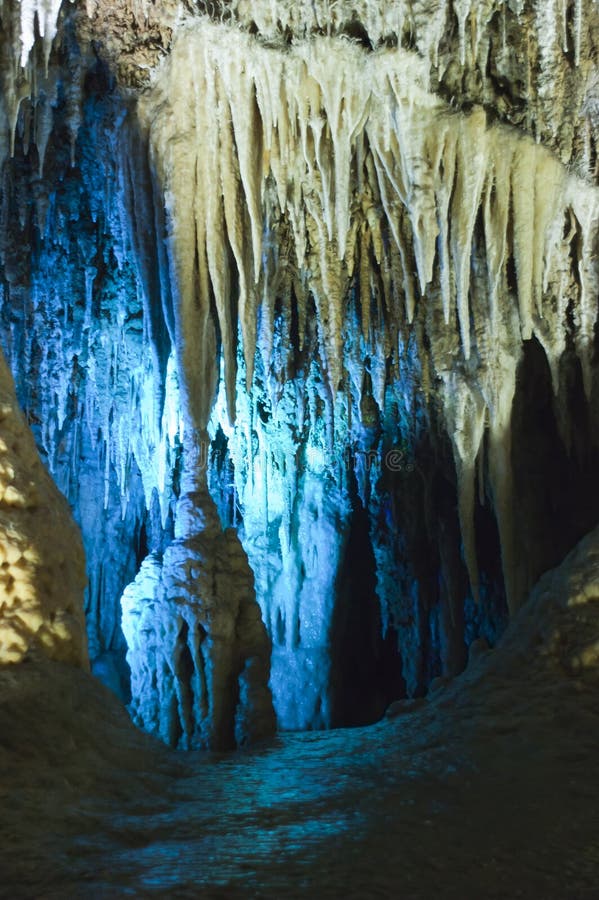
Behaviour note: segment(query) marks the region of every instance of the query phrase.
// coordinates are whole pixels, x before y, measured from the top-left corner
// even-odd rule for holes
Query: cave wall
[[[16,663],[37,654],[83,667],[88,665],[87,645],[82,599],[85,576],[83,547],[68,506],[43,466],[24,416],[18,406],[12,377],[4,360],[0,358],[0,581],[1,588],[0,625],[0,664]]]
[[[279,725],[291,729],[374,720],[395,694],[421,695],[437,675],[452,676],[464,667],[470,642],[483,635],[492,644],[541,572],[557,561],[597,518],[596,314],[597,304],[597,10],[592,2],[407,3],[113,3],[47,7],[43,38],[33,41],[35,3],[2,4],[4,102],[0,125],[4,155],[0,238],[2,343],[26,415],[45,463],[81,525],[87,558],[86,620],[93,668],[127,700],[138,723],[178,746],[230,744],[273,727],[263,690],[272,643],[271,687]],[[252,578],[266,633],[252,619]],[[199,520],[186,518],[185,496],[197,498]],[[206,586],[219,571],[223,583],[215,595]],[[212,619],[219,605],[227,627]]]

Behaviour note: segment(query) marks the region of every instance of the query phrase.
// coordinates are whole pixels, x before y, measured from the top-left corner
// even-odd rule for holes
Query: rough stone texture
[[[518,618],[518,626],[510,631],[502,645],[501,664],[507,668],[513,662],[522,665],[527,658],[539,656],[544,664],[573,678],[584,679],[587,684],[597,686],[599,665],[599,528],[596,528],[576,545],[560,566],[544,574],[532,592],[528,601]]]
[[[378,4],[362,0],[317,0],[254,2],[243,0],[187,0],[183,3],[165,2],[158,5],[137,0],[122,0],[110,4],[90,0],[80,8],[77,26],[83,45],[93,40],[113,66],[120,83],[130,87],[146,84],[155,65],[168,53],[182,13],[209,17],[214,21],[229,22],[279,47],[314,35],[341,36],[372,49],[385,45],[415,49],[427,60],[435,88],[458,109],[480,103],[492,111],[493,115],[534,135],[583,172],[586,167],[595,178],[599,175],[588,140],[598,140],[596,68],[593,64],[599,43],[599,17],[594,0],[484,0],[473,3],[454,0],[390,0]]]
[[[521,898],[527,900],[595,897],[598,878],[597,811],[599,804],[597,666],[599,534],[595,532],[555,571],[543,578],[531,599],[516,616],[499,646],[471,663],[464,674],[426,700],[394,708],[395,716],[371,727],[305,734],[284,734],[258,750],[224,756],[172,753],[133,727],[116,699],[91,677],[70,667],[41,661],[0,668],[0,849],[1,891],[11,898],[148,895],[193,897],[206,896],[238,900],[252,894],[275,900],[296,900],[308,893],[321,899],[404,896],[424,900],[441,894],[445,900]]]
[[[223,530],[214,504],[206,490],[182,493],[178,501],[175,537],[160,560],[156,554],[146,557],[134,582],[125,589],[121,601],[123,612],[123,631],[128,644],[127,661],[131,670],[131,712],[135,722],[170,745],[186,749],[195,748],[226,749],[264,738],[274,733],[275,719],[268,683],[270,664],[270,643],[255,598],[252,571],[234,530]]]
[[[0,353],[0,664],[19,662],[31,654],[41,653],[50,658],[86,667],[88,663],[83,604],[83,592],[85,584],[85,564],[81,538],[66,502],[43,467],[31,432],[17,404],[13,381],[4,359]]]
[[[256,575],[259,602],[274,645],[273,685],[281,722],[303,726],[333,722],[334,694],[342,683],[352,697],[377,668],[411,695],[423,694],[434,677],[455,675],[466,664],[468,646],[482,634],[493,644],[513,613],[541,572],[556,562],[599,517],[596,332],[597,8],[594,0],[447,2],[152,3],[141,0],[46,5],[49,37],[58,28],[45,75],[47,41],[34,44],[22,69],[35,2],[2,4],[2,148],[15,142],[15,158],[4,165],[0,238],[2,335],[21,401],[50,466],[85,528],[90,570],[87,610],[93,656],[122,652],[118,596],[149,552],[162,557],[172,537],[182,472],[190,467],[181,446],[185,430],[211,428],[205,456],[209,486],[224,523],[237,529]],[[110,546],[108,571],[95,532]]]

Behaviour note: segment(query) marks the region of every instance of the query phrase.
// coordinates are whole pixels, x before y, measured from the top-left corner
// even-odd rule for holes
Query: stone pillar
[[[254,580],[247,558],[234,529],[222,530],[214,502],[206,488],[206,474],[193,447],[187,446],[175,527],[175,537],[161,559],[153,553],[145,560],[135,581],[127,587],[122,597],[123,629],[129,648],[127,658],[132,674],[131,712],[135,722],[173,747],[192,748],[226,749],[274,734],[275,719],[269,685],[271,645],[255,598]]]

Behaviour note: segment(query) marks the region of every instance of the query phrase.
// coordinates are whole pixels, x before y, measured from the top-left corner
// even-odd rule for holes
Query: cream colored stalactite
[[[164,135],[157,136],[151,133],[151,142],[159,174],[169,173],[169,189],[166,195],[169,234],[169,253],[175,280],[173,294],[175,298],[175,333],[179,366],[184,375],[181,386],[187,412],[193,421],[203,421],[210,409],[217,376],[214,324],[210,311],[210,282],[206,250],[206,231],[209,226],[201,199],[208,175],[203,166],[207,157],[193,148],[193,136],[204,128],[205,124],[200,117],[202,107],[199,102],[195,103],[188,118],[189,104],[184,105],[180,99],[173,112],[181,130],[170,135],[170,140]],[[194,81],[193,89],[197,90],[199,99],[201,86]],[[156,136],[162,143],[152,143]]]
[[[318,329],[320,342],[325,354],[325,363],[332,389],[336,390],[342,374],[343,356],[343,339],[340,310],[344,300],[347,286],[344,282],[341,263],[338,259],[334,242],[329,241],[326,226],[323,220],[323,211],[315,195],[305,198],[306,208],[309,215],[306,223],[311,245],[314,249],[310,258],[312,267],[312,288],[318,314]],[[336,318],[339,325],[335,329]]]
[[[53,41],[56,35],[59,12],[62,5],[62,0],[20,0],[21,52],[20,60],[22,68],[26,65],[35,42],[36,22],[39,34],[43,41],[45,62],[47,66]]]
[[[582,39],[583,17],[583,13],[582,9],[583,5],[583,0],[574,0],[574,40],[575,62],[576,66],[580,64]]]
[[[571,178],[568,185],[568,190],[571,194],[571,208],[579,229],[579,250],[577,259],[580,294],[576,314],[578,327],[575,335],[576,347],[581,363],[586,396],[590,401],[592,386],[592,372],[591,363],[594,341],[594,329],[597,318],[597,299],[599,295],[599,268],[597,264],[599,249],[599,191],[582,193],[578,188],[577,183]]]
[[[543,348],[551,374],[553,392],[557,399],[559,392],[559,364],[567,344],[567,332],[563,325],[566,320],[571,291],[570,286],[570,265],[563,267],[559,273],[555,276],[549,288],[550,298],[544,305],[544,316],[535,326],[535,335]],[[563,423],[565,417],[558,417],[558,422]],[[570,443],[563,434],[565,446]]]
[[[508,371],[503,358],[501,395],[490,419],[489,432],[489,474],[493,495],[493,505],[499,533],[506,598],[510,614],[514,614],[524,599],[524,591],[530,586],[523,583],[516,568],[516,559],[523,556],[516,553],[514,530],[514,522],[517,511],[514,507],[512,480],[511,449],[511,414],[516,382],[516,361],[507,357],[512,364]]]
[[[517,311],[510,302],[504,303],[494,331],[490,328],[486,316],[486,278],[481,272],[474,280],[474,323],[479,360],[477,382],[486,411],[485,422],[488,450],[488,471],[494,511],[498,526],[505,590],[509,609],[513,613],[523,599],[523,591],[530,586],[524,584],[517,564],[523,555],[516,552],[514,540],[514,525],[517,514],[514,504],[512,483],[511,446],[512,407],[516,389],[516,376],[522,354]],[[481,440],[480,457],[484,446]],[[482,457],[479,462],[483,473]],[[482,479],[478,487],[483,488]],[[511,300],[508,292],[506,299]]]
[[[355,141],[362,131],[368,115],[369,84],[354,77],[363,59],[363,54],[355,47],[348,45],[340,59],[334,51],[334,43],[324,40],[315,45],[305,45],[306,67],[312,77],[318,84],[322,101],[322,107],[331,135],[334,165],[334,198],[335,234],[339,259],[344,259],[350,222],[349,212],[351,164],[355,151]]]
[[[288,202],[288,186],[292,179],[294,172],[290,170],[291,153],[289,144],[292,125],[290,118],[290,108],[286,94],[283,77],[278,87],[278,110],[276,116],[276,125],[272,145],[271,168],[277,187],[279,206],[284,210]]]
[[[246,60],[239,54],[231,53],[220,67],[222,81],[230,108],[239,172],[251,225],[251,232],[253,256],[253,282],[257,281],[261,266],[262,238],[262,212],[263,140],[265,129],[261,120],[255,93],[255,79],[246,73],[246,66],[251,65],[251,60]]]
[[[546,349],[556,393],[558,381],[557,371],[559,359],[566,345],[567,304],[573,299],[570,278],[571,263],[570,259],[571,241],[575,239],[574,249],[578,288],[574,310],[575,326],[574,339],[582,369],[585,391],[589,400],[591,393],[591,363],[599,290],[599,272],[597,266],[597,235],[599,231],[599,196],[597,191],[589,187],[585,190],[584,184],[573,176],[566,177],[566,171],[548,151],[540,150],[536,162],[534,209],[535,218],[532,242],[533,266],[533,287],[538,315],[534,323],[534,333]],[[541,298],[551,286],[555,298],[552,310],[541,303]],[[562,235],[564,227],[568,230],[568,222],[570,230],[566,240]],[[544,322],[549,315],[549,323]]]
[[[514,254],[518,283],[518,297],[522,338],[529,341],[533,332],[533,269],[534,257],[531,237],[534,235],[535,223],[535,214],[534,191],[536,158],[535,149],[528,141],[524,141],[519,149],[514,155],[511,187],[514,222]]]
[[[365,340],[369,340],[370,334],[371,289],[371,271],[370,248],[373,241],[366,221],[364,222],[360,230],[360,267],[358,275],[362,334]]]
[[[509,254],[508,239],[508,232],[510,209],[510,177],[514,148],[504,136],[498,134],[494,152],[490,156],[484,200],[483,213],[485,236],[485,245],[489,282],[490,323],[492,333],[496,335],[500,299],[505,293],[505,272]]]
[[[450,270],[449,215],[452,188],[455,176],[457,153],[455,138],[446,125],[441,127],[441,134],[438,139],[436,156],[433,162],[435,172],[436,192],[436,207],[438,212],[439,244],[439,275],[445,325],[449,324],[452,299]]]
[[[322,288],[323,294],[321,306],[325,303],[327,308],[326,318],[327,324],[324,336],[324,345],[326,353],[326,366],[329,376],[329,382],[334,397],[338,388],[343,375],[344,312],[349,283],[340,259],[335,240],[327,245],[326,241],[322,241],[321,258]]]
[[[409,21],[414,33],[417,46],[422,56],[429,60],[436,68],[439,63],[439,48],[442,38],[447,32],[449,17],[451,10],[451,4],[446,0],[438,1],[415,7],[410,12]]]
[[[470,0],[453,0],[453,8],[458,21],[459,39],[459,44],[460,60],[462,67],[466,64],[467,51],[466,42],[466,23],[471,11],[470,9],[471,5]],[[472,15],[474,20],[475,14],[473,11]]]
[[[342,261],[335,237],[330,238],[325,220],[322,196],[316,190],[305,194],[304,201],[309,217],[306,226],[311,248],[310,256],[304,262],[311,270],[311,287],[317,307],[319,322],[319,334],[330,385],[334,395],[343,375],[343,354],[345,307],[349,284],[349,279],[346,267]]]
[[[87,645],[83,608],[83,593],[85,585],[85,562],[81,538],[66,501],[55,486],[40,460],[32,434],[17,404],[12,378],[4,359],[0,355],[0,664],[19,662],[29,654],[40,653],[51,658],[84,667],[88,666]]]
[[[523,340],[543,329],[543,293],[563,251],[560,230],[568,207],[578,204],[581,231],[579,347],[587,347],[597,313],[591,302],[594,273],[592,236],[598,191],[571,176],[564,193],[565,172],[557,159],[542,147],[503,126],[489,128],[482,107],[467,115],[449,115],[444,102],[429,92],[427,67],[413,54],[389,51],[368,55],[342,41],[312,41],[284,54],[258,46],[249,36],[204,23],[183,32],[145,104],[156,147],[168,151],[170,163],[161,165],[175,223],[180,192],[189,192],[190,182],[178,175],[177,142],[173,140],[173,123],[195,118],[188,133],[193,145],[179,152],[196,154],[196,233],[201,236],[197,256],[201,285],[207,276],[219,316],[231,416],[234,404],[236,322],[231,319],[231,257],[239,271],[241,322],[247,369],[251,377],[256,313],[252,287],[261,277],[273,282],[267,267],[284,262],[269,250],[258,274],[256,262],[265,222],[272,222],[274,240],[279,232],[277,217],[286,216],[305,290],[313,290],[318,304],[322,341],[334,390],[341,375],[344,306],[356,237],[349,227],[356,188],[356,159],[361,159],[370,185],[380,198],[383,225],[387,226],[401,256],[408,321],[414,317],[415,296],[411,286],[411,241],[423,298],[439,283],[446,323],[455,304],[465,359],[471,354],[470,291],[472,244],[479,213],[484,222],[490,292],[489,319],[495,328],[508,258],[514,256],[518,283],[517,299]],[[380,225],[373,228],[374,210],[367,203],[365,213],[387,298],[390,294],[389,262],[380,251]]]
[[[229,267],[227,237],[222,190],[222,180],[233,176],[222,169],[220,130],[220,111],[218,107],[218,80],[205,65],[202,70],[211,74],[203,79],[203,91],[199,101],[204,108],[201,125],[204,134],[200,138],[201,146],[195,150],[203,157],[204,180],[195,187],[200,193],[199,207],[203,207],[206,218],[206,252],[208,267],[221,335],[225,369],[229,415],[234,418],[235,376],[235,347],[236,323],[232,322],[231,305],[231,275]]]
[[[333,174],[331,170],[331,157],[325,134],[325,116],[319,111],[316,115],[312,115],[310,123],[314,148],[314,165],[307,171],[313,174],[314,182],[318,177],[320,202],[322,206],[322,219],[327,229],[327,238],[329,242],[333,240],[334,228],[332,196],[333,184]]]
[[[458,482],[458,510],[465,560],[473,596],[478,602],[479,590],[479,573],[476,549],[474,521],[476,473],[476,461],[483,440],[487,411],[480,389],[477,384],[471,384],[463,378],[452,373],[444,376],[443,394],[446,422],[452,442]]]
[[[392,107],[397,120],[397,145],[400,160],[401,180],[406,190],[404,205],[408,211],[412,227],[414,252],[418,272],[421,295],[425,294],[427,286],[432,281],[438,231],[434,186],[434,159],[437,155],[437,143],[440,137],[438,131],[423,129],[419,124],[420,109],[412,104],[411,98],[403,101],[400,97],[396,107]]]
[[[462,344],[462,350],[467,360],[470,355],[470,329],[469,292],[472,242],[476,220],[481,201],[482,190],[487,169],[489,133],[486,128],[486,118],[483,109],[478,109],[471,115],[460,120],[457,138],[457,155],[456,178],[454,196],[450,211],[451,220],[451,254],[455,272],[458,319]]]
[[[157,124],[143,102],[139,106],[140,120],[148,130],[152,160],[164,193],[168,228],[168,245],[175,302],[175,337],[178,363],[181,374],[181,389],[186,411],[192,422],[205,422],[209,414],[218,377],[214,324],[210,310],[211,289],[219,290],[217,307],[223,315],[222,299],[224,271],[219,259],[223,254],[224,230],[222,223],[222,205],[218,162],[218,130],[212,120],[206,120],[202,98],[207,89],[203,66],[198,68],[189,60],[189,95],[173,92],[169,98],[171,119]],[[220,232],[215,240],[213,228]]]
[[[257,338],[257,342],[262,359],[264,369],[268,370],[271,358],[274,336],[274,321],[277,290],[279,280],[276,268],[276,260],[272,260],[276,249],[268,245],[265,249],[265,261],[262,280],[260,287],[260,323]],[[267,226],[266,233],[275,236],[273,232]]]
[[[193,234],[195,238],[195,257],[197,264],[198,279],[195,293],[186,298],[182,292],[181,303],[190,310],[188,316],[194,315],[199,319],[197,332],[192,326],[186,332],[186,327],[192,325],[187,316],[179,323],[181,328],[181,339],[190,343],[183,369],[183,383],[188,381],[202,399],[195,418],[202,423],[206,421],[212,402],[212,393],[218,378],[218,369],[215,326],[211,315],[210,300],[211,284],[208,261],[206,232],[211,225],[206,216],[202,190],[207,186],[206,158],[201,152],[194,157],[193,184]],[[202,117],[202,111],[198,80],[194,78],[194,94],[195,134],[201,134],[205,124]],[[194,346],[196,337],[199,338],[199,344]],[[196,383],[191,379],[196,379],[202,383]]]
[[[535,331],[535,321],[543,317],[543,295],[549,272],[555,263],[553,258],[559,246],[560,230],[567,207],[567,199],[564,194],[565,173],[558,161],[545,148],[537,147],[524,139],[515,147],[512,165],[511,192],[514,226],[513,247],[518,283],[518,297],[522,338],[528,340]],[[586,190],[580,182],[577,192]]]
[[[219,133],[221,140],[221,188],[223,197],[226,232],[237,266],[239,285],[238,316],[243,340],[243,346],[248,384],[252,382],[256,340],[256,307],[251,244],[246,246],[245,236],[246,230],[246,208],[239,201],[241,181],[234,139],[231,109],[227,101],[222,97],[220,107]]]
[[[565,199],[565,169],[552,154],[540,147],[536,154],[536,160],[533,186],[534,192],[534,223],[531,242],[533,258],[532,271],[532,283],[534,307],[540,319],[543,315],[543,298],[555,255],[560,245],[561,232],[563,225]]]
[[[374,146],[372,156],[367,162],[367,166],[372,158],[372,173],[376,172],[376,178],[371,174],[371,182],[377,185],[386,220],[400,257],[403,276],[401,281],[405,300],[405,312],[408,323],[413,323],[416,306],[416,299],[415,280],[412,275],[412,269],[408,257],[408,249],[401,224],[401,218],[400,207],[402,194],[393,190],[395,183],[393,177],[389,175],[392,165],[388,154]]]
[[[479,67],[485,64],[488,54],[488,35],[486,30],[489,22],[497,9],[497,5],[495,0],[470,0],[470,12],[469,35],[473,64],[478,61]]]
[[[255,64],[264,67],[254,80],[256,97],[263,129],[262,199],[264,200],[264,185],[271,169],[273,173],[279,208],[284,211],[286,204],[284,157],[279,148],[286,145],[285,137],[288,129],[287,117],[288,113],[287,104],[282,104],[280,99],[284,96],[283,89],[283,73],[284,61],[279,54],[272,54],[262,61],[257,57]]]
[[[375,44],[386,35],[401,35],[408,12],[405,2],[397,2],[397,0],[383,0],[376,4],[365,2],[363,13],[367,33],[373,37]],[[438,6],[444,6],[444,3],[439,3]]]

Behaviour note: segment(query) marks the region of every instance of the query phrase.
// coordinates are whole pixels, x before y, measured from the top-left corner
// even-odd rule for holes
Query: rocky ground
[[[0,669],[0,897],[7,898],[236,897],[461,898],[599,898],[599,704],[599,531],[586,538],[559,569],[543,578],[497,650],[480,653],[462,677],[437,688],[426,702],[394,706],[395,715],[370,728],[283,735],[259,749],[227,755],[179,754],[168,751],[135,729],[114,697],[89,676],[59,663],[28,662]]]

